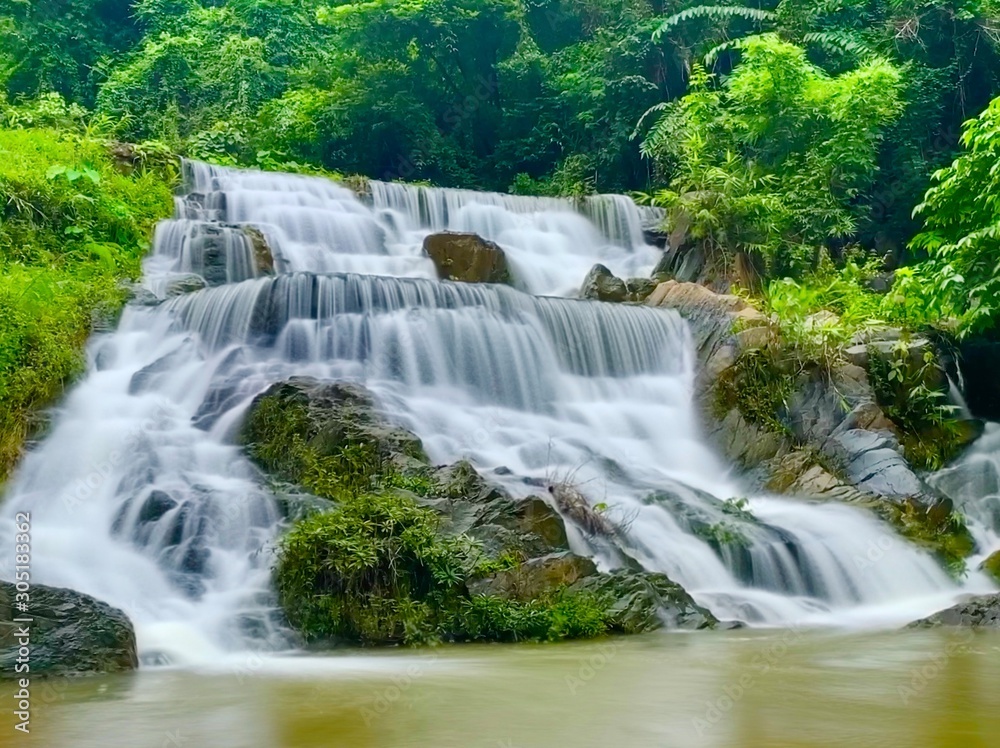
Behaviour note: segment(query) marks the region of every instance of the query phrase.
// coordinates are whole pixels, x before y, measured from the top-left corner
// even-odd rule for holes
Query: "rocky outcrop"
[[[621,279],[617,277],[605,266],[597,263],[588,273],[582,285],[580,292],[580,298],[610,302],[641,302],[653,292],[657,285],[655,281],[645,278],[637,278]]]
[[[239,437],[253,460],[268,474],[292,522],[336,509],[338,501],[311,495],[306,485],[333,490],[345,485],[350,493],[389,492],[434,512],[440,537],[465,536],[474,540],[491,561],[468,580],[468,595],[500,601],[551,605],[564,594],[586,593],[597,602],[613,631],[634,632],[670,625],[698,628],[714,625],[717,621],[664,575],[640,573],[618,541],[618,529],[582,495],[563,484],[552,486],[547,496],[516,497],[483,477],[466,460],[444,466],[431,465],[417,436],[381,417],[370,393],[359,385],[294,378],[272,386],[253,401]],[[609,573],[599,571],[592,560],[570,552],[566,524],[575,523],[583,534],[599,536],[627,569]]]
[[[427,236],[423,243],[424,252],[433,262],[441,279],[471,283],[509,283],[511,279],[509,268],[503,251],[498,245],[472,233],[442,232]]]
[[[588,273],[582,285],[580,292],[580,298],[612,302],[622,302],[626,300],[628,292],[624,281],[618,278],[605,266],[597,263]]]
[[[919,628],[949,626],[977,628],[1000,628],[1000,594],[975,597],[945,610],[911,624],[911,627]]]
[[[175,277],[169,281],[166,287],[166,295],[170,297],[183,295],[201,290],[207,287],[205,279],[195,273],[191,273]]]
[[[132,625],[123,612],[93,598],[71,590],[32,584],[30,591],[30,609],[24,614],[15,609],[17,591],[13,583],[0,582],[0,677],[66,676],[118,672],[135,669],[138,665],[135,635]],[[30,647],[29,672],[15,670],[24,660],[20,651],[25,645]],[[23,618],[31,618],[31,623],[20,623]],[[29,636],[23,635],[26,626]]]
[[[989,575],[998,583],[1000,583],[1000,551],[996,551],[981,563],[979,569]]]

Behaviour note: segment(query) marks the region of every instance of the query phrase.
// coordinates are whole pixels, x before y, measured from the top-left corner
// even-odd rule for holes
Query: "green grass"
[[[125,173],[119,172],[104,142],[76,134],[49,129],[0,129],[0,191],[4,200],[0,217],[0,482],[4,481],[19,457],[25,440],[39,427],[41,410],[53,402],[82,367],[82,351],[96,317],[114,317],[126,298],[120,281],[137,278],[154,223],[172,213],[172,190],[177,171],[169,165],[146,169],[141,164]]]

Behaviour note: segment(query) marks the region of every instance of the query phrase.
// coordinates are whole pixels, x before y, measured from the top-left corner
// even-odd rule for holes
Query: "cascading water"
[[[651,570],[664,571],[720,616],[767,624],[902,620],[945,606],[958,589],[927,555],[900,541],[869,515],[849,507],[770,498],[731,502],[742,490],[699,437],[692,397],[693,361],[687,327],[673,311],[528,295],[571,291],[596,260],[623,274],[649,271],[658,253],[642,242],[642,214],[627,198],[603,196],[584,204],[372,182],[367,206],[350,191],[323,179],[187,165],[191,194],[178,201],[178,219],[162,223],[146,266],[146,287],[162,298],[177,277],[198,272],[212,287],[155,304],[129,304],[116,332],[92,340],[87,375],[55,413],[51,434],[23,460],[2,510],[5,523],[20,509],[32,512],[34,581],[79,589],[126,609],[136,622],[140,649],[149,658],[248,646],[285,647],[269,590],[269,549],[278,525],[277,510],[255,470],[232,443],[235,430],[252,397],[273,382],[295,375],[361,381],[375,393],[385,413],[420,435],[431,458],[444,463],[466,457],[517,494],[537,493],[543,484],[571,479],[592,502],[605,502],[619,527],[624,552]],[[498,242],[509,256],[519,288],[441,283],[419,248],[424,235],[442,228],[475,232]],[[620,552],[576,532],[573,542],[608,566],[621,561]],[[258,230],[274,251],[270,264],[257,247]],[[719,530],[739,533],[740,543],[719,542]],[[14,532],[0,535],[5,560]]]

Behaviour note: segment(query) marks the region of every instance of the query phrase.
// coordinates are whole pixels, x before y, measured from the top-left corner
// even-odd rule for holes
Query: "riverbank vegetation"
[[[87,129],[83,111],[62,101],[57,95],[48,95],[28,107],[5,109],[2,113],[9,127],[0,128],[0,190],[4,197],[0,234],[0,482],[4,479],[19,456],[25,439],[38,431],[40,409],[50,404],[81,367],[83,345],[95,326],[114,319],[127,294],[123,282],[138,278],[140,259],[148,247],[153,224],[172,212],[171,186],[177,170],[161,153],[127,149],[127,163],[115,159],[110,141]]]

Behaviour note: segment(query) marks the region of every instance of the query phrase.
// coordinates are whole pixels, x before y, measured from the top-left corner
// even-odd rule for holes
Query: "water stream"
[[[57,408],[46,440],[27,455],[8,490],[2,521],[25,509],[32,513],[34,582],[76,588],[125,609],[135,622],[144,662],[202,663],[247,649],[280,651],[290,646],[277,617],[269,582],[272,543],[280,523],[274,500],[232,439],[249,401],[271,383],[295,375],[362,381],[388,416],[420,435],[431,458],[442,464],[464,457],[515,494],[543,493],[546,482],[572,480],[592,503],[605,503],[622,532],[627,552],[648,569],[666,572],[719,616],[761,625],[893,625],[945,607],[962,592],[993,588],[975,571],[960,588],[928,555],[902,541],[869,514],[846,506],[761,496],[732,511],[744,489],[701,438],[692,401],[693,354],[687,325],[672,311],[571,299],[591,264],[601,261],[621,276],[649,273],[659,251],[643,242],[644,213],[625,197],[604,196],[577,203],[372,182],[367,201],[325,179],[187,165],[189,194],[177,200],[177,219],[161,224],[145,268],[145,286],[161,299],[184,274],[201,273],[213,286],[154,304],[130,303],[114,333],[95,336],[88,349],[88,373]],[[442,229],[473,231],[502,245],[512,265],[516,288],[439,282],[420,246],[424,235]],[[602,544],[575,532],[573,546],[611,567],[619,558]],[[275,275],[269,275],[242,224],[257,228],[273,249]],[[719,526],[734,527],[744,541],[720,546],[711,535]],[[2,531],[0,549],[6,560],[13,532]]]

